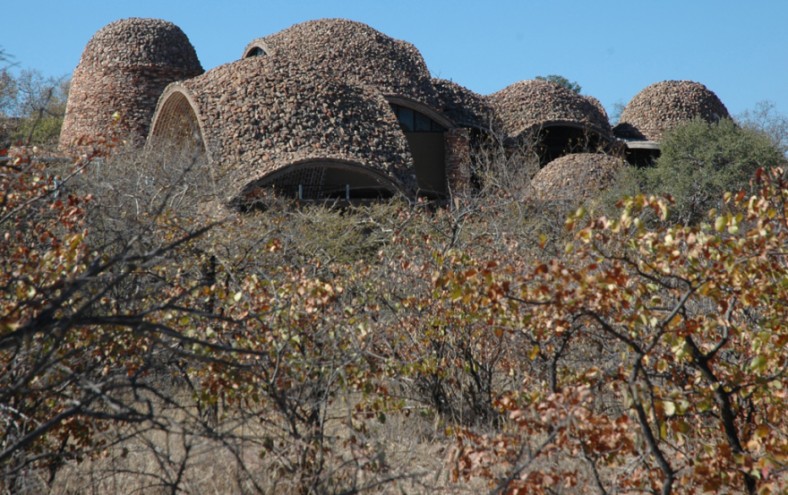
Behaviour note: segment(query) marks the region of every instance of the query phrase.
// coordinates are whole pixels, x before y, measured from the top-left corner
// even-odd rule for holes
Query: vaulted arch
[[[606,113],[596,100],[576,93],[555,83],[541,80],[529,80],[516,83],[493,94],[489,98],[505,135],[510,139],[512,145],[529,147],[537,153],[541,166],[565,154],[583,151],[595,151],[608,145],[613,139]]]
[[[389,198],[402,193],[402,185],[364,164],[334,159],[310,159],[288,165],[248,183],[234,201],[235,206],[242,209],[253,208],[256,204],[264,202],[267,197],[273,196],[304,201],[325,201],[337,200],[352,201]]]
[[[152,120],[151,129],[148,139],[148,146],[163,149],[170,147],[175,149],[205,156],[208,154],[198,108],[187,90],[179,84],[173,84],[167,88],[161,98]]]

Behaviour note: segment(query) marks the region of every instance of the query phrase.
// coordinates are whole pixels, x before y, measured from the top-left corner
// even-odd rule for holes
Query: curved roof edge
[[[163,117],[162,114],[165,110],[167,105],[175,95],[184,98],[188,102],[190,109],[194,115],[196,124],[200,134],[200,139],[203,145],[204,151],[209,162],[214,164],[214,158],[212,152],[213,148],[208,141],[208,133],[205,131],[203,123],[204,120],[199,107],[191,90],[181,82],[174,82],[167,86],[158,101],[151,122],[149,133],[146,140],[146,148],[150,149],[157,134],[157,130],[160,130],[160,121]]]
[[[314,165],[322,165],[329,164],[338,166],[339,169],[344,169],[350,171],[357,171],[363,174],[374,178],[383,185],[390,185],[392,191],[405,192],[406,190],[405,185],[395,176],[374,168],[362,162],[344,158],[317,155],[313,157],[298,159],[266,174],[261,177],[249,180],[248,184],[265,182],[290,173],[294,171],[298,168],[307,168]]]
[[[340,158],[324,157],[318,156],[296,160],[277,169],[269,172],[260,177],[250,179],[228,203],[232,207],[238,208],[255,201],[254,195],[258,189],[264,189],[276,184],[277,180],[286,179],[289,175],[301,172],[307,172],[311,169],[318,167],[324,170],[351,172],[371,179],[377,187],[394,195],[398,194],[409,196],[407,188],[396,176],[384,173],[364,163],[353,160]],[[363,186],[365,190],[369,186]]]
[[[386,101],[390,104],[400,105],[417,111],[425,115],[444,127],[448,129],[452,129],[457,127],[456,123],[431,106],[421,101],[413,99],[403,95],[382,93]]]
[[[265,41],[265,37],[261,37],[251,41],[244,49],[243,53],[241,58],[246,58],[259,55],[253,52],[256,50],[260,50],[266,55],[272,54],[272,49]]]

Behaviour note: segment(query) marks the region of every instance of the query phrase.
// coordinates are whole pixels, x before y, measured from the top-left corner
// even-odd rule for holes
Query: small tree
[[[536,76],[536,79],[551,82],[557,84],[566,88],[576,93],[580,94],[582,88],[577,82],[573,81],[569,81],[566,77],[559,75],[549,75],[545,76]]]
[[[70,80],[64,77],[58,78],[44,76],[39,70],[22,70],[15,79],[15,96],[14,115],[23,118],[15,137],[26,144],[52,145],[56,143],[59,135],[65,113]]]
[[[647,218],[656,214],[666,219],[669,207],[662,199],[640,196],[623,201],[618,217],[587,218],[582,210],[567,223],[583,226],[570,246],[571,259],[556,258],[534,266],[503,295],[520,304],[516,309],[523,333],[534,341],[533,350],[521,349],[521,360],[545,360],[551,367],[551,384],[547,391],[528,374],[519,389],[500,395],[496,403],[514,427],[492,436],[460,429],[454,477],[461,480],[479,476],[498,481],[497,493],[554,493],[559,485],[576,493],[726,493],[783,493],[786,487],[785,397],[788,290],[786,262],[788,188],[781,170],[759,171],[755,180],[759,191],[748,198],[744,193],[726,195],[726,213],[712,216],[713,221],[699,226],[659,226],[649,230]],[[493,269],[480,293],[497,294],[499,268]],[[492,330],[513,316],[496,312],[487,323]],[[463,270],[446,275],[465,286]],[[469,317],[459,307],[455,318]]]
[[[644,169],[642,184],[646,192],[661,195],[670,194],[676,202],[671,209],[671,220],[687,225],[698,223],[709,209],[719,206],[723,192],[746,189],[755,171],[762,166],[778,166],[786,160],[767,135],[754,129],[737,126],[731,119],[725,119],[711,124],[697,118],[666,133],[661,144],[661,155],[654,168]]]
[[[765,100],[757,103],[754,109],[745,111],[737,117],[737,122],[741,125],[745,127],[760,131],[768,135],[779,149],[788,156],[788,115],[779,113],[776,109],[776,105],[772,101]]]
[[[16,100],[16,92],[17,94],[16,82],[13,76],[9,73],[8,69],[2,69],[0,72],[0,116],[5,117],[8,115]]]

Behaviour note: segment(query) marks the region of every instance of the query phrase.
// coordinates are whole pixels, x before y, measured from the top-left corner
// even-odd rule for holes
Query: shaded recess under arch
[[[253,57],[258,56],[263,56],[267,55],[266,49],[261,46],[256,45],[248,48],[243,58]]]
[[[360,201],[390,198],[400,193],[400,187],[389,178],[363,164],[337,160],[313,159],[286,166],[246,185],[236,201],[235,206],[245,210],[264,205],[267,198],[271,197],[309,201]]]
[[[544,123],[538,128],[535,136],[532,140],[536,147],[536,152],[539,157],[541,168],[556,159],[569,154],[594,151],[606,148],[610,141],[609,137],[592,128],[575,122],[552,121]]]
[[[597,100],[583,96],[552,82],[540,80],[520,81],[489,96],[489,101],[495,110],[498,124],[512,146],[529,146],[536,152],[541,166],[563,155],[586,151],[595,151],[606,148],[612,142],[612,135],[607,116]]]

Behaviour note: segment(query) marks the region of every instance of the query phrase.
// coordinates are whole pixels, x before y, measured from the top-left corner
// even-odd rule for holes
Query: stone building
[[[130,18],[114,22],[99,30],[90,40],[72,77],[65,118],[62,127],[59,146],[63,151],[78,152],[82,144],[101,138],[116,136],[141,144],[146,139],[156,104],[164,89],[169,83],[193,77],[204,72],[195,51],[185,34],[174,24],[162,20]]]
[[[560,85],[547,81],[535,79],[515,83],[489,96],[489,99],[505,135],[515,143],[536,147],[541,166],[558,157],[570,153],[600,150],[607,147],[612,138],[611,128],[606,114],[597,100],[588,98]]]
[[[163,20],[134,18],[113,22],[96,33],[88,44],[74,73],[60,144],[62,151],[77,152],[92,141],[116,137],[135,146],[147,141],[148,149],[184,152],[203,161],[224,195],[223,203],[244,208],[270,193],[307,200],[379,198],[400,195],[443,199],[472,187],[473,150],[478,142],[493,136],[508,147],[531,145],[544,172],[533,180],[547,191],[577,180],[571,176],[580,159],[555,160],[567,154],[612,151],[626,145],[631,157],[638,145],[657,146],[662,132],[676,122],[697,116],[712,119],[728,115],[722,103],[702,85],[688,82],[666,82],[651,86],[633,99],[622,114],[622,122],[613,131],[600,101],[544,80],[521,81],[490,95],[480,95],[451,81],[433,78],[421,54],[412,44],[394,39],[362,23],[339,19],[310,20],[250,42],[243,51],[241,59],[204,72],[190,41],[179,28]],[[583,155],[593,177],[605,175],[613,163]]]
[[[457,139],[458,129],[464,125],[455,122],[440,110],[439,97],[425,62],[419,51],[410,43],[394,39],[361,23],[342,19],[323,19],[301,23],[269,36],[252,41],[244,51],[243,58],[264,56],[287,59],[296,70],[342,81],[374,90],[387,101],[396,117],[407,142],[418,193],[430,197],[444,197],[461,185],[453,183],[466,175],[461,169],[466,160],[461,156],[468,151],[462,148],[462,139]]]
[[[659,155],[659,142],[665,132],[675,128],[679,124],[695,118],[700,118],[708,122],[716,122],[723,118],[730,118],[727,108],[713,92],[700,83],[689,81],[663,81],[651,85],[641,91],[627,104],[622,112],[619,123],[613,130],[614,134],[625,143],[627,150],[627,158],[632,164],[645,165]]]
[[[601,153],[572,153],[560,157],[550,162],[538,171],[531,182],[535,198],[541,201],[563,203],[571,207],[593,198],[615,181],[618,171],[628,164],[621,158]]]
[[[162,148],[173,143],[181,143],[180,147],[190,147],[205,156],[219,182],[231,193],[227,200],[234,202],[253,200],[259,188],[272,187],[279,193],[305,199],[387,197],[399,193],[414,194],[417,187],[407,142],[390,107],[381,94],[367,87],[349,84],[294,65],[286,58],[267,56],[245,59],[217,67],[195,78],[172,84],[164,91],[154,118],[148,145]]]

